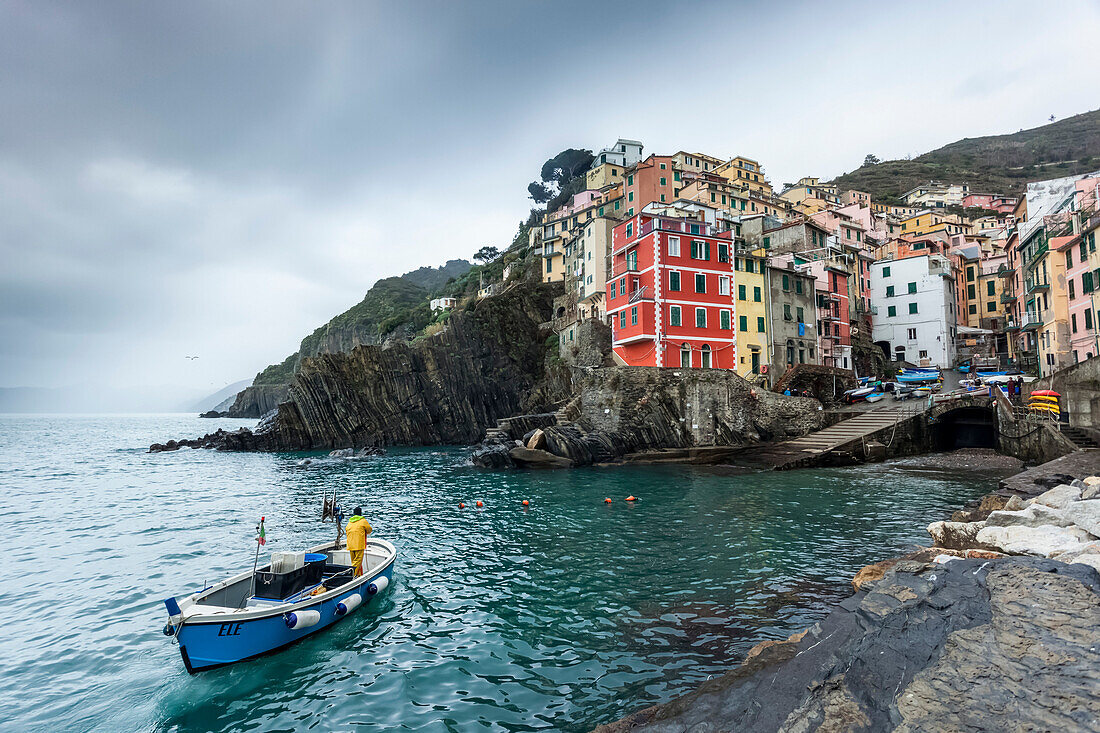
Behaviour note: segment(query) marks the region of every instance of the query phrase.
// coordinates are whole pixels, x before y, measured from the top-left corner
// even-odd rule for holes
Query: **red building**
[[[623,221],[613,229],[611,270],[607,286],[607,312],[613,328],[613,352],[628,365],[736,369],[736,311],[733,280],[732,231],[720,232],[702,221],[640,213]]]

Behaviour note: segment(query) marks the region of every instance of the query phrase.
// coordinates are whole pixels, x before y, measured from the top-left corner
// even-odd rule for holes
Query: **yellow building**
[[[716,168],[714,172],[725,178],[738,187],[753,192],[771,196],[773,191],[767,180],[759,162],[742,156],[738,156]]]
[[[939,231],[949,234],[970,233],[972,226],[956,215],[935,213],[929,210],[923,210],[901,221],[901,234],[908,235],[925,235]]]
[[[715,171],[725,163],[722,159],[699,153],[689,153],[681,151],[672,156],[673,168],[684,172],[707,173]]]
[[[595,190],[600,190],[608,186],[616,184],[621,184],[623,180],[624,167],[613,163],[604,163],[591,168],[586,174],[586,189]]]
[[[737,348],[738,360],[736,372],[740,375],[746,377],[759,372],[759,367],[770,363],[769,334],[769,322],[766,304],[766,251],[763,247],[750,251],[739,241],[735,251],[734,295],[737,320]]]

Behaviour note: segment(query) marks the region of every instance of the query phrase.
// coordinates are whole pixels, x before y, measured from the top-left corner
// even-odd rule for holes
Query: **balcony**
[[[1000,299],[1000,303],[1005,304],[1011,303],[1016,301],[1017,297],[1014,293],[1002,292]]]
[[[652,302],[654,299],[651,288],[648,286],[643,286],[628,293],[629,303],[648,301]]]
[[[1021,327],[1012,319],[1006,319],[1004,329],[1007,331],[1018,331]]]
[[[639,267],[635,259],[626,259],[626,260],[618,261],[614,263],[611,277],[614,278],[630,272],[639,272]]]
[[[861,301],[855,303],[855,311],[858,313],[877,315],[878,311],[877,305],[869,304],[865,304]]]
[[[1042,314],[1033,312],[1026,313],[1024,322],[1022,326],[1023,330],[1032,330],[1041,327],[1043,323]]]
[[[1049,280],[1045,277],[1038,277],[1033,279],[1028,279],[1026,282],[1026,290],[1027,294],[1040,291],[1049,290]]]

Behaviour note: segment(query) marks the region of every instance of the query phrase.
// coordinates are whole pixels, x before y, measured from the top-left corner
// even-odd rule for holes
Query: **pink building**
[[[1069,239],[1057,249],[1065,257],[1066,273],[1066,285],[1070,331],[1070,344],[1074,362],[1082,361],[1100,353],[1100,325],[1096,320],[1100,315],[1097,308],[1100,304],[1097,289],[1100,285],[1090,263],[1088,232]]]

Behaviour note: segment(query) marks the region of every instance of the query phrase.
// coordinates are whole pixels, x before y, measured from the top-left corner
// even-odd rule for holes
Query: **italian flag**
[[[256,540],[260,546],[266,545],[266,535],[264,525],[264,517],[261,517],[261,519],[257,529],[258,536],[257,536]]]

